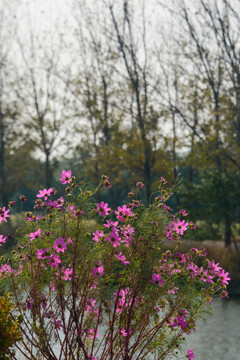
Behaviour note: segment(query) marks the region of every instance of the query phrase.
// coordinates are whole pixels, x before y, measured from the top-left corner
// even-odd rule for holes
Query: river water
[[[177,359],[186,359],[186,354],[188,349],[193,349],[196,357],[194,360],[240,360],[240,297],[231,297],[231,299],[215,299],[213,307],[214,307],[213,315],[210,316],[205,320],[196,325],[196,331],[187,337],[185,345],[183,347],[184,352],[178,355]]]

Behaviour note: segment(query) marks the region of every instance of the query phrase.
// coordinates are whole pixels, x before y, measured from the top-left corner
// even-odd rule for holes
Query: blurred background
[[[240,324],[239,314],[240,276],[240,53],[240,4],[238,0],[99,0],[45,0],[40,2],[36,0],[1,0],[0,5],[0,206],[8,206],[8,201],[17,201],[14,215],[9,223],[0,225],[1,234],[10,234],[17,225],[17,214],[20,210],[19,194],[27,195],[28,201],[24,206],[24,210],[31,210],[39,189],[59,186],[58,181],[62,169],[71,169],[76,178],[83,177],[97,185],[102,174],[108,175],[113,186],[102,198],[114,207],[126,200],[127,192],[135,190],[136,181],[141,181],[146,185],[142,201],[148,203],[151,194],[158,190],[160,176],[166,178],[170,187],[177,185],[169,204],[174,212],[185,208],[191,220],[197,224],[197,231],[186,234],[183,247],[197,246],[207,248],[210,258],[214,258],[229,272],[232,279],[230,287],[230,300],[217,302],[215,319],[219,319],[219,324],[209,320],[214,325],[214,329],[202,325],[202,334],[210,334],[221,327],[222,335],[216,336],[221,344],[213,349],[213,344],[209,345],[210,359],[236,360],[240,351],[237,347]],[[13,239],[9,235],[9,241],[0,250],[1,254],[10,250]],[[200,337],[198,359],[204,359],[208,356],[201,352],[204,339]],[[228,320],[230,336],[223,329]],[[231,338],[232,343],[227,343],[225,338]],[[221,350],[224,343],[227,351]]]

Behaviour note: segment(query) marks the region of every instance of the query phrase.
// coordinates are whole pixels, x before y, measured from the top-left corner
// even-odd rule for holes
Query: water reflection
[[[196,356],[196,360],[236,360],[240,359],[240,298],[232,298],[229,300],[215,299],[214,306],[214,314],[198,324],[196,328],[196,332],[187,337],[184,347],[186,353],[188,348],[193,348]],[[177,359],[184,359],[184,352]]]

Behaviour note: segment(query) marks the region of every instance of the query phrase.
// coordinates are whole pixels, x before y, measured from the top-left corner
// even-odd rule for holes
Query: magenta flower
[[[179,211],[180,215],[185,216],[187,216],[188,215],[186,211],[183,209]]]
[[[66,270],[65,268],[63,279],[66,280],[71,280],[72,279],[71,276],[73,272],[73,269],[71,268],[67,268]]]
[[[110,182],[109,177],[105,176],[107,175],[102,175],[103,183],[103,187],[111,188],[112,186]]]
[[[55,327],[55,328],[59,330],[64,326],[60,323],[62,322],[59,320],[53,319],[55,320],[49,322],[52,323]]]
[[[2,244],[6,243],[7,238],[5,235],[5,237],[2,235],[0,235],[0,246],[2,246]]]
[[[93,241],[98,242],[104,239],[104,233],[101,229],[101,231],[96,230],[96,232],[92,234],[94,235],[93,240]]]
[[[107,239],[113,246],[114,247],[118,247],[116,246],[120,245],[121,238],[118,233],[118,230],[112,230],[112,232],[110,232],[107,238]]]
[[[7,222],[6,218],[11,216],[9,214],[8,216],[9,210],[9,208],[7,211],[5,207],[1,208],[0,209],[0,223],[3,221],[7,223]]]
[[[161,177],[160,180],[160,184],[164,185],[167,184],[167,180],[165,178]]]
[[[190,360],[194,358],[195,358],[194,351],[193,353],[193,349],[189,349],[188,351],[188,355],[186,356],[188,356],[188,360]]]
[[[97,278],[98,277],[102,277],[104,273],[104,269],[103,266],[98,266],[100,267],[95,267],[93,271],[92,269],[92,272],[93,276]]]
[[[43,259],[47,258],[47,257],[49,250],[48,248],[44,250],[45,249],[40,248],[42,249],[37,250],[36,255],[37,255],[37,259]]]
[[[47,191],[47,189],[39,190],[39,194],[37,194],[37,197],[40,198],[44,197],[44,200],[47,200],[48,197],[52,195],[53,191],[52,187],[51,189],[50,187]]]
[[[192,278],[193,278],[198,275],[199,275],[199,267],[192,262],[190,263],[188,263],[186,269],[189,270],[190,273]]]
[[[208,263],[208,264],[210,271],[212,274],[213,275],[217,275],[222,268],[219,265],[218,267],[219,263],[216,264],[214,260],[213,260]]]
[[[22,195],[20,195],[19,198],[21,201],[22,202],[26,202],[27,200],[26,196]]]
[[[118,301],[116,310],[117,312],[121,312],[123,309],[125,305],[126,295],[126,294],[125,290],[121,289],[118,296]],[[117,294],[118,293],[114,293],[115,297]]]
[[[107,220],[105,224],[103,224],[104,226],[110,229],[116,229],[117,225],[118,227],[118,222],[116,222],[118,221],[114,222],[111,220]]]
[[[54,249],[58,252],[64,252],[67,248],[67,246],[65,242],[64,243],[64,239],[59,237],[54,243],[53,248]]]
[[[14,270],[12,269],[10,265],[6,264],[3,264],[0,269],[0,278],[12,273],[13,273]]]
[[[41,229],[39,228],[36,232],[32,233],[30,233],[29,238],[30,236],[30,241],[31,241],[37,238],[41,238]]]
[[[174,226],[173,229],[178,235],[179,232],[182,236],[184,232],[185,231],[187,230],[188,222],[187,224],[184,220],[182,221],[181,222],[179,218],[177,221],[177,224],[176,222],[172,222],[173,226]]]
[[[153,274],[152,277],[152,281],[151,281],[152,283],[160,286],[161,287],[164,285],[165,281],[161,278],[161,274]]]
[[[229,282],[227,281],[232,279],[228,277],[229,273],[224,271],[224,270],[218,272],[219,279],[221,283],[221,285],[225,285],[226,283],[226,286]]]
[[[32,307],[33,300],[31,299],[26,299],[25,303],[28,309],[31,309]]]
[[[71,170],[65,171],[64,169],[61,174],[61,178],[60,179],[62,183],[62,184],[71,183],[72,175],[72,174]]]
[[[97,331],[93,328],[91,329],[89,329],[88,338],[90,339],[94,339],[95,336],[96,338],[99,337],[98,331]]]
[[[45,296],[43,295],[45,294],[41,294],[41,296],[42,308],[45,309],[47,305],[47,301]]]
[[[11,208],[15,206],[16,205],[16,201],[9,201],[8,203],[8,207],[12,207]]]
[[[58,264],[62,263],[61,262],[60,258],[54,253],[49,257],[48,262],[48,264],[52,267],[58,267]]]
[[[129,218],[131,218],[135,216],[134,213],[133,214],[130,208],[129,208],[125,205],[124,205],[121,207],[116,208],[119,209],[114,213],[117,215],[117,219],[119,219],[123,222],[125,222],[129,216]]]
[[[60,197],[60,198],[56,200],[57,204],[57,206],[55,207],[59,208],[63,206],[65,202],[64,198],[62,197]]]
[[[179,288],[178,287],[174,287],[170,290],[168,290],[168,294],[175,294],[177,292]]]
[[[117,259],[118,259],[125,265],[127,265],[131,263],[129,261],[125,261],[126,258],[123,254],[122,256],[122,252],[118,252],[118,255],[116,255]]]
[[[122,336],[126,337],[128,334],[126,330],[124,329],[119,329],[118,331]]]
[[[110,214],[111,210],[108,206],[108,204],[103,202],[103,201],[99,203],[97,203],[97,212],[101,215],[103,216],[108,215]]]

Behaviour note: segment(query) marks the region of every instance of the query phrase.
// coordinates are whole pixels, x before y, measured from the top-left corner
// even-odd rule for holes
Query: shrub
[[[23,337],[14,347],[28,359],[82,359],[86,360],[123,359],[123,360],[152,358],[154,352],[156,359],[167,359],[181,344],[185,335],[191,333],[195,328],[195,322],[207,312],[214,296],[227,297],[226,286],[228,282],[228,274],[213,261],[205,259],[206,251],[193,248],[184,255],[177,250],[185,231],[194,228],[194,224],[185,222],[186,211],[181,210],[177,217],[171,214],[171,210],[165,203],[171,195],[171,189],[166,188],[166,180],[160,179],[160,193],[148,207],[142,206],[133,193],[129,194],[130,202],[119,207],[114,211],[103,201],[96,204],[94,199],[97,192],[111,185],[108,178],[104,175],[97,189],[92,189],[84,182],[77,183],[70,171],[63,171],[60,179],[65,187],[66,196],[57,197],[56,190],[52,188],[39,191],[34,208],[37,213],[26,212],[22,227],[18,232],[18,246],[0,268],[1,281],[10,292],[22,321],[20,325]],[[170,251],[165,247],[168,240],[174,241],[175,247]],[[137,191],[143,191],[144,185],[140,181],[137,185]],[[188,359],[195,357],[191,348],[188,352]],[[199,258],[203,258],[202,265],[198,267],[197,262]],[[12,354],[12,359],[17,359],[17,355]]]

